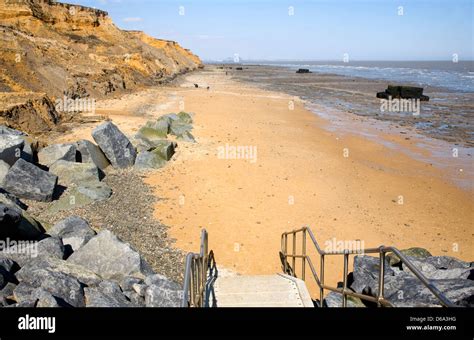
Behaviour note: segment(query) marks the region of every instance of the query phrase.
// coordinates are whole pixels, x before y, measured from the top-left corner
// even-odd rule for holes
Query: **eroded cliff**
[[[91,8],[45,0],[0,0],[0,92],[15,93],[35,92],[46,93],[52,101],[65,95],[71,99],[87,97],[98,99],[128,90],[160,84],[182,73],[201,67],[201,60],[175,42],[152,38],[142,32],[122,30],[116,27],[106,12]]]

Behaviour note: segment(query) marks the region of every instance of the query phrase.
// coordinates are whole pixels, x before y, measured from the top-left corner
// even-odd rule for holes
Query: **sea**
[[[296,70],[300,68],[306,68],[315,73],[335,74],[345,76],[372,79],[387,80],[400,83],[408,83],[417,84],[422,87],[426,86],[430,86],[449,89],[455,91],[474,93],[474,60],[472,61],[366,61],[283,61],[276,62],[268,61],[253,62],[261,65],[278,66],[285,67]]]

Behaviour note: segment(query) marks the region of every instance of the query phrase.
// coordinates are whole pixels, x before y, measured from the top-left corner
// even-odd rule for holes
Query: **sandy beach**
[[[99,102],[96,114],[105,114],[130,137],[147,121],[169,112],[185,111],[194,113],[194,134],[197,144],[180,142],[176,154],[166,167],[147,173],[145,181],[152,186],[159,201],[153,209],[155,217],[170,228],[169,234],[176,240],[175,246],[185,251],[198,251],[200,228],[206,228],[209,233],[210,249],[214,250],[219,265],[241,274],[272,274],[281,270],[279,255],[281,233],[307,225],[311,227],[321,245],[334,238],[338,241],[360,240],[366,248],[392,244],[399,248],[424,247],[434,255],[448,255],[467,260],[474,258],[473,239],[474,204],[472,193],[455,186],[443,170],[384,145],[388,141],[413,149],[417,148],[417,140],[396,134],[380,133],[378,141],[354,134],[327,129],[330,123],[305,108],[303,100],[282,93],[266,91],[234,80],[222,70],[211,67],[188,75],[178,84],[127,95],[122,98]],[[84,125],[59,138],[55,142],[73,141],[81,138],[90,139],[90,132],[97,123]],[[225,147],[248,147],[255,151],[246,159],[230,159],[218,154]],[[342,258],[341,263],[329,262],[326,275],[328,282],[334,283],[342,279]]]

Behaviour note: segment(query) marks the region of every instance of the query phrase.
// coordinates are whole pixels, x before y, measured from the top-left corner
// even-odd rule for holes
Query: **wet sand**
[[[427,248],[435,255],[450,255],[469,261],[474,258],[473,239],[474,204],[472,192],[460,189],[450,181],[446,171],[427,162],[416,160],[405,153],[386,146],[382,141],[390,140],[415,150],[419,149],[416,137],[407,140],[399,135],[380,134],[379,139],[369,139],[357,134],[341,133],[328,129],[330,122],[307,110],[303,101],[283,93],[263,90],[249,84],[235,81],[222,70],[209,69],[188,75],[180,86],[169,86],[101,104],[98,113],[114,112],[108,116],[126,133],[132,135],[146,120],[168,112],[179,111],[184,104],[184,111],[195,113],[194,134],[199,143],[193,144],[181,142],[173,159],[165,168],[149,172],[145,179],[160,199],[154,208],[154,216],[170,228],[170,235],[176,239],[176,247],[186,251],[199,251],[199,229],[206,228],[209,233],[210,249],[214,250],[219,265],[242,274],[269,274],[281,271],[279,256],[281,233],[306,225],[310,226],[323,248],[327,240],[347,241],[359,239],[366,247],[392,245],[402,249],[415,246]],[[218,149],[227,145],[257,147],[257,159],[219,159]],[[326,274],[327,282],[334,283],[342,278],[342,259],[329,261]],[[94,123],[76,130],[59,141],[76,140],[82,137],[89,138]],[[147,104],[147,116],[137,115],[137,110]],[[294,109],[289,108],[288,101],[294,101]],[[199,84],[201,88],[195,89],[193,83]]]

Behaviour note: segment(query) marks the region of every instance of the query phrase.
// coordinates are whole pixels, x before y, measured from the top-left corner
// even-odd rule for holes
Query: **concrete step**
[[[214,290],[217,307],[314,307],[308,291],[304,282],[296,278],[282,274],[274,275],[248,276],[235,276],[218,278],[214,284]]]

